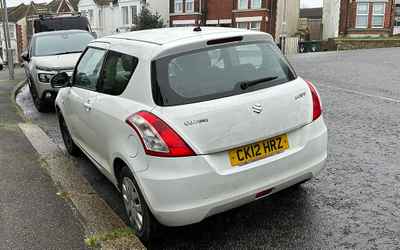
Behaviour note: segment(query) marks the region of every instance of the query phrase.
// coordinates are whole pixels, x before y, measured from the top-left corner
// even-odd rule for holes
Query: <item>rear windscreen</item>
[[[157,105],[162,106],[172,106],[212,100],[258,90],[285,83],[292,80],[296,77],[290,66],[281,54],[278,48],[272,42],[258,42],[256,43],[241,43],[233,45],[227,45],[209,48],[159,59],[152,63],[152,79],[153,97]]]

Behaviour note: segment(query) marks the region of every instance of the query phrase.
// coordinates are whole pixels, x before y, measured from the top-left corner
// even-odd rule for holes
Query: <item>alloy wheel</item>
[[[139,232],[142,230],[143,226],[143,212],[142,205],[140,199],[139,194],[133,182],[130,178],[126,177],[124,177],[122,184],[122,194],[125,207],[127,214],[132,225]]]

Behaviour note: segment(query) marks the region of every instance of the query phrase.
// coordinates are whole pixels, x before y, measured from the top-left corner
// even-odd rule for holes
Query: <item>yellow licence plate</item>
[[[262,141],[237,148],[229,151],[229,155],[231,166],[238,166],[242,165],[258,160],[263,159],[282,152],[289,148],[288,136],[285,134],[279,136]]]

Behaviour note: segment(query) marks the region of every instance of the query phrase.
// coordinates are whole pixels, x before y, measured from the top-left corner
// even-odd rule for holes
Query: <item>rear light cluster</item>
[[[181,157],[194,156],[195,154],[193,150],[187,144],[176,132],[157,116],[149,112],[145,111],[140,111],[127,118],[126,122],[136,131],[141,139],[143,146],[145,150],[146,154],[154,156],[163,157]]]
[[[313,107],[313,121],[317,120],[321,115],[322,113],[322,107],[321,103],[320,98],[315,87],[310,81],[306,81],[306,82],[308,85],[312,95]]]

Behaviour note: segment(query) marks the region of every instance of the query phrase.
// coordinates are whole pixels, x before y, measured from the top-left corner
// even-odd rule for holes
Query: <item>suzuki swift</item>
[[[309,180],[320,172],[327,157],[327,130],[323,118],[320,98],[313,84],[298,77],[276,46],[271,36],[265,33],[237,29],[202,27],[185,27],[133,32],[106,37],[91,42],[81,56],[71,78],[65,73],[58,74],[52,80],[53,87],[63,87],[56,98],[56,106],[61,132],[68,152],[76,156],[81,150],[119,189],[132,227],[142,240],[149,240],[159,223],[168,226],[181,226],[199,222],[208,217],[270,195],[283,189]]]

